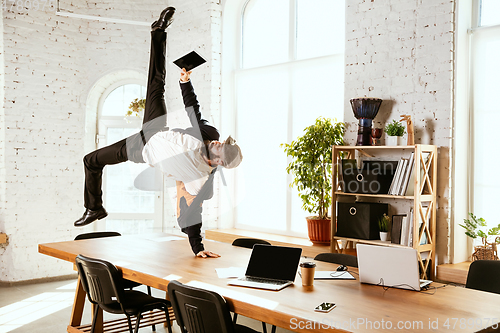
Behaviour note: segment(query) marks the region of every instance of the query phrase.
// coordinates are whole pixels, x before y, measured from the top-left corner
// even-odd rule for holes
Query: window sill
[[[437,266],[437,274],[436,276],[438,280],[443,281],[461,284],[465,285],[467,278],[468,270],[471,262],[461,262],[463,263],[451,264],[443,264]]]
[[[303,249],[302,255],[307,257],[314,258],[318,253],[330,252],[330,245],[323,245],[313,244],[309,239],[297,237],[286,236],[275,234],[253,231],[234,229],[213,229],[205,231],[205,238],[208,239],[222,242],[231,243],[238,238],[256,238],[269,241],[272,245],[283,246],[288,246],[299,247]]]

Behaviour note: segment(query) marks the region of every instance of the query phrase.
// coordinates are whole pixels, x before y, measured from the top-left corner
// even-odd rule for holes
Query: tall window
[[[286,174],[287,158],[280,144],[290,142],[303,133],[304,128],[313,124],[317,117],[321,116],[343,120],[343,108],[345,12],[345,0],[249,0],[244,9],[240,20],[242,31],[241,36],[240,61],[234,73],[236,118],[236,134],[239,142],[244,144],[244,163],[237,169],[238,177],[237,195],[238,199],[236,226],[240,228],[275,231],[292,235],[305,235],[307,231],[305,216],[311,215],[301,209],[302,204],[296,192],[289,189],[291,178]]]
[[[500,156],[494,147],[498,141],[498,122],[500,118],[500,104],[496,102],[495,96],[500,92],[500,63],[499,59],[500,49],[500,0],[483,0],[478,2],[477,28],[473,29],[472,42],[472,120],[473,142],[472,148],[473,174],[473,189],[472,208],[475,215],[485,218],[491,227],[498,225],[498,192],[500,188],[500,179],[497,175],[497,169],[500,162]]]
[[[105,166],[103,180],[103,196],[104,206],[109,214],[99,228],[121,232],[123,234],[132,234],[159,231],[161,227],[161,194],[139,190],[134,187],[134,179],[146,168],[148,164],[139,164],[128,161],[120,164]],[[145,98],[146,87],[137,84],[126,84],[112,87],[105,92],[99,108],[98,135],[98,148],[115,143],[139,131],[142,123],[142,117],[133,116],[125,117],[130,102],[136,98]]]

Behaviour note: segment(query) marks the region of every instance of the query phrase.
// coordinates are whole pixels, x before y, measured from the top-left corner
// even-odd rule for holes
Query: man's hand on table
[[[216,258],[220,257],[220,255],[216,253],[206,250],[198,252],[196,256],[199,257],[204,258],[213,257],[211,258]]]

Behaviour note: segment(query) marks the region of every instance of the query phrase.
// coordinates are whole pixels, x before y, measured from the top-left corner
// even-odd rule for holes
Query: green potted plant
[[[129,123],[129,117],[133,117],[133,116],[137,117],[142,118],[144,113],[145,105],[146,100],[144,99],[135,98],[130,104],[126,113],[126,119]]]
[[[380,237],[380,240],[385,241],[387,241],[389,228],[390,218],[389,216],[384,213],[379,219],[378,221]]]
[[[395,120],[391,121],[393,122],[387,124],[385,128],[385,131],[388,136],[387,141],[388,142],[386,142],[388,146],[393,146],[402,145],[402,138],[405,133],[405,129],[404,125],[399,122]]]
[[[500,243],[500,237],[495,237],[494,241],[490,243],[488,242],[488,238],[493,238],[489,236],[496,236],[500,235],[500,224],[497,226],[486,230],[487,224],[484,218],[477,218],[473,213],[469,213],[469,219],[464,219],[464,224],[459,225],[466,230],[465,233],[467,236],[473,239],[480,237],[482,241],[482,245],[475,246],[475,250],[472,256],[473,260],[488,259],[492,260],[493,259],[498,260],[497,249],[497,244]]]
[[[345,126],[343,122],[339,122],[326,118],[318,117],[313,125],[309,126],[304,129],[304,134],[289,144],[281,144],[285,152],[292,160],[287,167],[287,173],[293,175],[293,180],[290,184],[290,188],[296,186],[299,192],[299,196],[302,201],[302,208],[308,212],[316,215],[307,218],[309,237],[313,243],[329,243],[331,235],[331,222],[328,216],[331,199],[332,183],[331,185],[332,163],[332,145],[344,145],[343,136],[345,132]]]

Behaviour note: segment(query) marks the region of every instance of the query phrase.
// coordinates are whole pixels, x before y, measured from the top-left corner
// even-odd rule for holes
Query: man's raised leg
[[[166,124],[166,117],[167,111],[164,97],[165,89],[165,79],[166,71],[165,66],[166,44],[166,34],[165,30],[172,21],[172,18],[175,11],[174,7],[168,7],[162,12],[158,21],[154,22],[152,26],[151,39],[151,46],[147,89],[145,111],[143,121],[143,131],[147,134],[153,135],[155,132],[164,128]],[[150,138],[146,135],[146,141]]]
[[[120,163],[129,160],[139,163],[143,163],[142,150],[147,139],[166,126],[166,108],[164,99],[166,34],[164,30],[171,24],[175,8],[167,7],[160,15],[159,19],[152,24],[150,63],[144,120],[142,131],[116,143],[88,154],[84,157],[85,177],[85,186],[84,197],[86,210],[81,218],[73,224],[78,227],[86,225],[108,216],[102,204],[102,174],[104,166]]]

